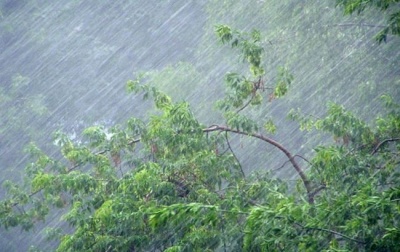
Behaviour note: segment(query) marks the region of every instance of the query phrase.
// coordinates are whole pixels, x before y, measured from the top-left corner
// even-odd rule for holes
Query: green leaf
[[[264,129],[268,132],[272,134],[275,134],[277,129],[275,125],[271,119],[269,119],[264,125]]]

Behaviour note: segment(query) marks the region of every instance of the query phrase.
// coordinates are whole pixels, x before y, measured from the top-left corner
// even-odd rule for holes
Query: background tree
[[[44,138],[44,133],[40,130],[43,126],[39,119],[47,116],[49,112],[44,96],[39,93],[29,92],[31,81],[28,77],[17,74],[12,77],[11,83],[4,83],[0,88],[0,105],[2,108],[0,112],[1,121],[0,122],[0,134],[1,138],[0,145],[0,161],[3,167],[2,170],[3,177],[8,177],[15,172],[16,168],[26,161],[22,148],[31,141],[39,141],[39,139]],[[18,135],[18,140],[14,137]]]

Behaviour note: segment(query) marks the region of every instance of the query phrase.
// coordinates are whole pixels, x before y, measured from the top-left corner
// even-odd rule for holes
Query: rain
[[[265,55],[263,63],[266,70],[266,85],[274,84],[279,67],[286,67],[295,78],[285,98],[264,103],[262,117],[254,120],[272,119],[278,130],[272,137],[300,156],[312,156],[314,144],[333,140],[322,134],[299,130],[299,124],[288,119],[287,114],[293,109],[318,118],[326,113],[328,101],[341,104],[368,121],[380,113],[381,103],[379,97],[384,94],[391,94],[395,101],[400,101],[400,49],[400,39],[390,35],[385,43],[379,44],[373,38],[386,21],[369,11],[363,16],[344,16],[341,9],[335,7],[335,1],[303,1],[266,1],[168,0],[86,1],[0,0],[0,103],[1,107],[0,136],[0,185],[6,180],[23,181],[24,167],[30,162],[24,148],[32,141],[48,153],[56,155],[52,133],[61,130],[77,142],[84,128],[94,125],[109,127],[125,123],[131,116],[146,120],[155,111],[152,103],[141,96],[127,93],[126,82],[146,72],[151,83],[172,97],[173,101],[188,101],[194,113],[204,126],[220,122],[222,117],[213,104],[224,96],[224,77],[227,72],[246,73],[246,66],[235,49],[220,44],[214,32],[216,24],[225,24],[242,31],[261,30]],[[277,177],[294,181],[298,176],[286,167],[284,155],[272,147],[244,137],[234,137],[234,147],[246,173],[259,169],[271,169]],[[32,245],[51,250],[56,244],[45,239],[45,227],[58,225],[59,216],[54,214],[44,223],[39,223],[33,232],[22,232],[18,229],[6,230],[0,229],[0,251],[27,251]],[[260,116],[256,113],[249,112],[252,117]],[[0,198],[6,193],[0,188]]]

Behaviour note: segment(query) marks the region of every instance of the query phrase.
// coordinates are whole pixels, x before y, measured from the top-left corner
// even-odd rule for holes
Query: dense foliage
[[[8,181],[5,185],[9,196],[0,202],[0,225],[7,228],[18,226],[30,231],[36,223],[43,221],[53,208],[62,208],[62,217],[73,229],[60,228],[48,229],[49,238],[59,240],[58,251],[210,251],[218,250],[237,251],[395,251],[400,237],[400,183],[399,179],[400,139],[400,106],[388,95],[381,96],[385,111],[369,124],[339,105],[330,103],[326,117],[316,118],[293,111],[289,117],[299,122],[302,128],[329,135],[336,141],[333,145],[315,146],[315,154],[309,160],[284,146],[269,136],[277,129],[272,119],[253,121],[246,111],[258,109],[263,99],[272,102],[284,98],[294,78],[286,68],[280,68],[275,78],[275,85],[266,84],[263,62],[266,58],[261,34],[255,30],[249,33],[238,32],[225,25],[218,25],[215,31],[220,41],[236,50],[248,67],[248,71],[227,73],[225,77],[226,95],[217,105],[223,117],[222,123],[205,125],[200,122],[187,102],[173,102],[169,96],[146,82],[148,76],[144,74],[127,83],[128,90],[153,100],[156,111],[145,120],[131,118],[125,124],[112,127],[93,126],[84,130],[82,139],[74,141],[61,132],[56,133],[54,141],[60,148],[60,154],[48,155],[32,144],[28,150],[35,160],[26,167],[27,178],[22,186]],[[287,158],[279,169],[290,166],[299,179],[295,182],[274,178],[270,167],[254,169],[253,173],[244,172],[233,145],[242,138],[251,138],[273,147]],[[260,151],[247,154],[251,156],[265,155]]]

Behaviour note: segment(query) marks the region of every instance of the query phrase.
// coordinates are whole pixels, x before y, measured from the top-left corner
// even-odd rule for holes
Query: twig
[[[247,107],[251,102],[254,98],[255,96],[255,91],[252,95],[252,96],[248,101],[246,104],[236,111],[236,113],[238,113]]]
[[[251,98],[248,100],[246,104],[236,111],[236,113],[238,113],[247,107],[252,101],[255,97],[258,90],[262,89],[264,92],[264,85],[263,81],[261,77],[259,77],[258,81],[253,82],[253,86],[254,85]]]
[[[281,169],[289,162],[291,161],[288,160],[286,161],[279,167],[272,170],[270,171],[275,172]]]
[[[336,231],[323,228],[311,227],[307,227],[297,222],[294,223],[302,228],[311,230],[315,230],[322,231],[336,235],[337,235],[344,238],[361,244],[365,244],[366,242],[350,237],[344,234],[340,233]]]
[[[272,170],[270,171],[275,172],[281,169],[289,162],[291,161],[289,160],[286,161],[279,167]],[[296,155],[293,156],[295,157],[299,157],[311,165],[311,162],[309,161],[305,158],[300,155],[296,154]]]
[[[309,160],[298,154],[297,154],[293,157],[298,157],[302,159],[308,163],[308,164],[312,165],[312,164]]]
[[[237,162],[240,168],[241,174],[242,172],[243,177],[245,177],[245,173],[244,172],[241,164],[239,160],[231,147],[228,137],[228,133],[226,130],[225,135],[226,141],[229,149],[233,155]]]
[[[324,189],[326,189],[326,185],[322,184],[324,185],[322,185],[318,188],[311,194],[313,198],[314,197],[318,194],[318,193]]]

